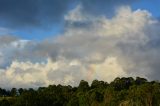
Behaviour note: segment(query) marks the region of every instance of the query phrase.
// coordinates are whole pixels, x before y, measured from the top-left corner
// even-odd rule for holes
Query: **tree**
[[[25,91],[21,88],[19,88],[18,91],[20,95]]]
[[[11,96],[16,96],[17,94],[17,89],[16,88],[12,88],[11,91]]]
[[[81,80],[79,85],[78,88],[79,91],[85,91],[89,90],[89,85],[87,81]]]
[[[111,81],[111,86],[113,86],[115,90],[119,91],[129,89],[130,86],[134,84],[134,79],[130,77],[128,78],[123,77],[121,78],[117,77],[112,83]]]
[[[108,86],[108,83],[103,81],[93,80],[91,86],[92,90],[94,88],[104,88]]]
[[[147,79],[138,77],[136,77],[136,79],[135,83],[138,85],[139,85],[143,84],[147,82]]]
[[[79,106],[79,102],[77,97],[72,97],[70,101],[68,102],[67,106]]]

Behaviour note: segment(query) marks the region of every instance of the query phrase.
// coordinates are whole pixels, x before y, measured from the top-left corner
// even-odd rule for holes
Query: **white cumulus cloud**
[[[10,65],[7,65],[7,68],[1,68],[0,73],[0,85],[7,88],[12,87],[33,87],[46,86],[50,84],[65,84],[78,85],[79,81],[83,79],[90,82],[95,79],[107,81],[110,81],[117,77],[130,76],[137,76],[146,77],[150,79],[159,79],[159,65],[160,59],[159,52],[160,50],[158,42],[160,41],[160,36],[159,38],[160,31],[158,27],[159,23],[148,11],[144,10],[137,10],[133,11],[130,7],[126,6],[121,7],[117,9],[116,14],[112,18],[108,18],[104,16],[97,16],[97,17],[84,13],[83,14],[84,8],[79,4],[75,9],[71,10],[64,18],[66,24],[64,33],[59,36],[55,38],[50,38],[46,40],[39,42],[20,40],[13,41],[6,44],[9,49],[5,49],[2,47],[0,47],[0,58],[9,56],[13,58],[5,61],[10,61]],[[4,54],[9,51],[10,49],[10,53]]]

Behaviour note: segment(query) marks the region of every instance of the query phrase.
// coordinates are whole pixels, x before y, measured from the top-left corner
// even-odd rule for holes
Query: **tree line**
[[[147,79],[138,77],[134,79],[134,78],[130,77],[126,78],[126,77],[119,78],[119,77],[115,79],[110,83],[108,83],[103,81],[93,80],[90,86],[87,81],[81,80],[79,84],[79,86],[75,87],[70,86],[70,85],[66,86],[62,85],[50,85],[47,87],[40,87],[36,90],[32,88],[28,89],[20,88],[19,89],[13,88],[11,90],[7,90],[0,88],[0,106],[160,106],[160,83],[157,81],[147,81]]]

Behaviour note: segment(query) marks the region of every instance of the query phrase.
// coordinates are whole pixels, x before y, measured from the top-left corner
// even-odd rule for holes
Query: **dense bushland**
[[[160,106],[160,83],[157,81],[147,81],[146,79],[138,77],[135,79],[131,78],[133,77],[126,78],[122,77],[124,78],[116,78],[113,82],[109,83],[102,81],[94,80],[90,86],[89,85],[87,81],[81,80],[79,86],[77,87],[73,87],[69,85],[68,86],[56,85],[50,85],[47,87],[40,87],[36,90],[31,88],[30,89],[26,89],[18,88],[20,89],[13,88],[10,90],[0,89],[0,106]]]

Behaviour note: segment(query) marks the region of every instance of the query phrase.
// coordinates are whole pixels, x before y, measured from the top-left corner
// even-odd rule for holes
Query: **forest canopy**
[[[70,85],[66,86],[62,85],[50,85],[47,87],[39,87],[38,89],[28,88],[30,89],[18,88],[13,88],[10,90],[8,90],[0,88],[0,106],[159,106],[160,104],[160,83],[157,81],[147,81],[147,79],[138,77],[135,79],[131,77],[126,78],[124,77],[120,78],[118,77],[110,83],[109,83],[103,81],[93,80],[90,86],[87,81],[81,80],[79,84],[79,86],[75,87],[70,86]]]

